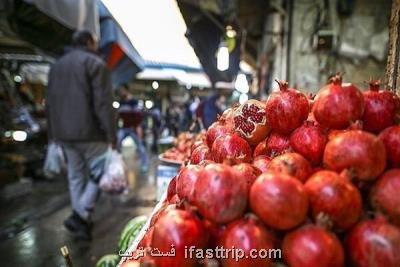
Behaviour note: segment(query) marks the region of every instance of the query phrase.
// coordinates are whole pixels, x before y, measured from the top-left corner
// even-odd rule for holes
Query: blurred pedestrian
[[[95,177],[91,163],[99,158],[107,152],[109,145],[115,145],[116,139],[116,119],[112,104],[113,97],[112,93],[111,76],[104,61],[96,54],[97,44],[95,37],[88,31],[78,31],[73,34],[73,48],[63,56],[52,66],[49,76],[47,96],[47,103],[49,138],[60,143],[63,148],[67,159],[69,188],[73,212],[64,222],[65,228],[84,239],[91,239],[91,231],[92,227],[91,216],[100,193],[98,182],[99,177]]]
[[[153,139],[153,143],[151,148],[153,153],[158,153],[158,141],[160,134],[162,123],[162,119],[161,112],[157,105],[155,105],[151,111],[151,114],[153,122],[152,127]]]
[[[200,108],[204,109],[198,113],[202,114],[202,118],[203,124],[206,129],[214,122],[216,121],[217,117],[217,115],[221,114],[225,108],[225,104],[226,100],[225,96],[220,94],[215,94],[206,98],[203,103],[199,105],[199,109]]]
[[[122,145],[122,141],[129,136],[132,138],[135,143],[139,157],[141,161],[141,172],[144,173],[147,171],[149,163],[148,157],[144,143],[143,139],[144,133],[142,125],[144,116],[143,111],[139,108],[137,99],[136,100],[126,84],[123,84],[119,90],[120,100],[119,117],[122,121],[122,127],[118,131],[118,146],[121,147]]]

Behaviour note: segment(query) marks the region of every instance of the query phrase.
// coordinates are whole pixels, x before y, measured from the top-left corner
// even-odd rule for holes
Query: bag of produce
[[[101,189],[105,192],[114,194],[118,194],[122,193],[128,189],[128,183],[126,173],[126,167],[121,154],[114,150],[110,150],[108,153],[107,158],[105,163],[103,175],[101,177],[99,185]]]
[[[66,171],[66,163],[64,155],[61,146],[55,142],[50,142],[48,146],[46,157],[43,168],[44,175],[48,178],[53,178],[61,175],[65,173]]]

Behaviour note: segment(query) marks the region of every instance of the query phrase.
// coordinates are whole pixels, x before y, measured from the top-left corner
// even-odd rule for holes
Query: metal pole
[[[61,252],[61,253],[65,260],[67,267],[73,267],[72,261],[70,257],[69,251],[67,247],[68,246],[64,246],[60,248]]]

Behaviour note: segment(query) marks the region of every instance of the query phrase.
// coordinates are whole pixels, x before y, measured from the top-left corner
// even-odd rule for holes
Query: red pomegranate
[[[234,131],[233,127],[228,126],[223,120],[219,120],[215,122],[208,128],[206,135],[207,145],[211,148],[214,142],[218,137],[223,136],[229,133],[233,133]]]
[[[267,153],[266,146],[267,148],[267,139],[264,140],[257,144],[257,145],[254,149],[253,153],[253,157],[255,158],[261,155],[266,155]]]
[[[182,200],[179,198],[178,194],[176,194],[172,196],[168,201],[169,204],[179,204]]]
[[[253,166],[260,170],[262,173],[267,171],[268,169],[269,163],[271,162],[271,158],[265,155],[261,155],[255,158],[254,159],[252,165],[253,163]]]
[[[170,201],[177,193],[176,186],[177,188],[176,183],[176,179],[177,181],[176,175],[170,182],[168,186],[167,193],[167,201]]]
[[[282,173],[267,172],[260,175],[254,183],[250,191],[250,206],[253,211],[263,222],[269,226],[279,230],[288,230],[302,223],[306,217],[308,209],[308,200],[307,195],[300,181],[293,177]]]
[[[268,251],[275,249],[275,238],[273,234],[265,228],[259,220],[253,215],[249,214],[243,218],[228,225],[227,229],[225,231],[221,241],[218,243],[225,248],[233,248],[243,251],[242,259],[237,259],[232,256],[222,259],[222,267],[239,267],[266,266],[264,267],[272,266],[273,256],[275,255],[269,255],[269,258],[253,257],[254,256],[252,251],[257,250],[256,257],[261,250]],[[276,253],[275,257],[281,256],[277,253]]]
[[[344,267],[344,250],[339,240],[334,234],[327,231],[321,227],[313,225],[306,225],[286,235],[283,242],[283,254],[285,262],[291,267],[315,267],[319,266],[334,267]]]
[[[399,99],[397,95],[390,91],[386,90],[379,91],[380,81],[369,81],[369,90],[364,92],[363,93],[365,104],[363,119],[364,123],[364,129],[374,133],[378,133],[386,128],[395,124],[396,116],[399,109],[398,103]]]
[[[235,169],[230,166],[223,164],[210,164],[206,166],[205,165],[203,173],[196,182],[194,193],[194,202],[202,216],[215,223],[221,224],[230,222],[242,216],[247,206],[247,198],[248,192],[246,180],[239,176]]]
[[[340,134],[329,141],[326,146],[324,153],[323,160],[324,166],[328,169],[340,172],[345,169],[349,170],[354,176],[360,180],[374,180],[383,172],[386,166],[386,153],[384,144],[375,135],[359,130],[350,130],[350,131]]]
[[[277,132],[283,134],[288,134],[301,125],[303,121],[307,119],[309,111],[309,103],[307,97],[299,91],[293,88],[288,88],[288,83],[284,81],[277,81],[281,90],[270,95],[266,103],[267,119],[269,123],[271,128]]]
[[[351,122],[361,119],[364,111],[364,102],[363,95],[357,87],[351,84],[346,83],[342,83],[342,76],[338,74],[332,78],[329,84],[323,87],[317,95],[313,107],[314,118],[324,127],[335,129],[343,129],[349,126]]]
[[[236,133],[245,138],[251,145],[257,144],[261,141],[266,138],[270,130],[270,129],[267,123],[266,111],[266,107],[265,103],[257,100],[251,99],[242,104],[240,107],[238,107],[234,113],[234,126]]]
[[[360,120],[357,121],[353,123],[351,123],[349,127],[345,129],[339,129],[341,130],[335,129],[329,129],[327,134],[328,140],[328,141],[343,133],[347,132],[351,130],[363,130],[363,122]]]
[[[233,129],[234,125],[234,116],[236,109],[241,105],[238,103],[234,103],[232,106],[224,111],[221,116],[220,119],[228,125],[230,125]]]
[[[140,247],[145,248],[151,247],[151,243],[153,235],[154,230],[154,226],[151,226],[147,231],[140,242],[139,243],[137,247],[140,248]]]
[[[316,173],[308,179],[304,186],[309,199],[313,217],[316,221],[323,219],[328,220],[322,223],[328,223],[336,229],[342,230],[346,230],[356,224],[362,212],[362,199],[359,190],[345,177],[341,176],[334,172],[323,170]]]
[[[261,142],[255,147],[253,155],[255,157],[262,155],[266,155],[270,157],[274,157],[278,155],[282,154],[288,150],[289,150],[290,146],[290,136],[286,135],[283,135],[273,131],[267,139]]]
[[[296,178],[302,182],[305,182],[311,173],[312,168],[309,162],[301,155],[297,153],[292,152],[290,153],[286,153],[272,159],[268,166],[268,170],[270,171],[282,173],[292,176]]]
[[[306,121],[302,126],[298,128],[291,134],[290,141],[290,145],[293,149],[295,151],[303,156],[311,162],[314,166],[318,165],[321,161],[327,139],[327,138],[322,129],[314,122],[310,121]]]
[[[400,169],[393,169],[384,173],[378,180],[374,186],[372,190],[371,199],[372,205],[378,210],[382,212],[387,215],[390,220],[396,225],[400,226]]]
[[[249,191],[251,187],[254,182],[261,173],[261,172],[259,169],[248,163],[240,163],[242,164],[234,165],[233,167],[237,172],[241,178],[245,180],[247,183],[248,189]]]
[[[155,224],[158,220],[163,214],[169,212],[169,211],[177,209],[177,206],[179,205],[168,203],[167,201],[167,204],[163,205],[152,217],[150,223],[150,225],[151,227],[155,225]]]
[[[222,163],[224,162],[230,164],[230,165],[242,163],[251,162],[252,158],[252,151],[250,146],[246,140],[235,134],[227,134],[217,138],[214,142],[211,151],[214,161],[218,163]]]
[[[156,257],[154,258],[158,267],[166,267],[197,266],[198,263],[196,258],[190,258],[185,255],[185,247],[195,246],[196,248],[201,249],[205,248],[208,240],[206,231],[201,221],[197,218],[195,214],[189,211],[177,209],[163,214],[158,220],[154,228],[152,243],[153,247],[158,249],[162,253],[167,253],[171,251],[171,246],[174,246],[175,250],[175,256],[173,257],[168,256]]]
[[[205,160],[211,160],[212,158],[210,150],[208,146],[204,144],[203,144],[194,149],[192,152],[190,159],[190,163],[193,164],[199,164]]]
[[[209,243],[208,248],[212,248],[213,249],[217,247],[217,246],[221,246],[220,241],[226,229],[226,226],[224,225],[219,225],[212,222],[206,219],[204,221],[203,219],[203,224],[206,230],[209,235]]]
[[[177,177],[177,181],[176,185],[177,191],[178,196],[182,199],[186,199],[187,200],[191,203],[193,202],[193,196],[194,186],[196,182],[202,174],[203,168],[202,166],[194,165],[188,165],[186,166],[181,168],[181,169]]]
[[[379,134],[379,139],[384,143],[386,150],[388,162],[390,166],[396,168],[400,167],[400,125],[396,125],[388,128],[383,131]]]
[[[198,140],[194,142],[191,147],[191,152],[192,154],[194,150],[198,147],[204,145],[208,145],[202,140]]]
[[[370,267],[375,266],[392,267],[396,267],[400,266],[400,229],[388,223],[382,218],[376,218],[378,219],[364,221],[355,226],[348,235],[346,241],[348,255],[354,267]]]

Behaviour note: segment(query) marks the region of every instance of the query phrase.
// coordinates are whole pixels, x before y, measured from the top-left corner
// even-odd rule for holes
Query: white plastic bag
[[[60,145],[54,142],[50,142],[48,146],[47,151],[46,157],[43,168],[44,175],[48,178],[53,178],[61,175],[66,173],[66,163],[63,151]]]
[[[126,174],[126,167],[122,157],[118,152],[114,150],[110,150],[105,163],[103,176],[102,174],[99,185],[101,189],[105,192],[114,194],[118,194],[122,193],[128,189],[128,184]]]

